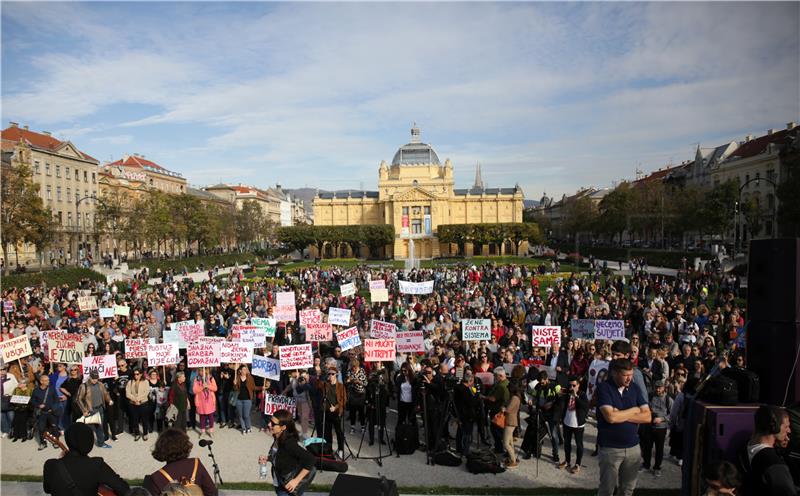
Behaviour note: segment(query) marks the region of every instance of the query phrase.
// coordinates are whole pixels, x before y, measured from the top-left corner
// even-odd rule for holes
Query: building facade
[[[478,172],[474,188],[456,190],[451,160],[447,159],[442,164],[432,146],[422,142],[419,128],[415,126],[411,129],[411,141],[399,148],[390,164],[382,160],[378,168],[378,191],[351,191],[319,192],[313,201],[313,216],[315,225],[391,224],[395,231],[395,242],[384,249],[383,256],[404,259],[409,257],[412,238],[415,258],[431,258],[454,253],[455,247],[438,241],[436,233],[438,225],[457,224],[522,222],[524,194],[519,186],[508,188],[484,188]],[[347,252],[336,256],[361,256]],[[467,244],[467,254],[472,254],[472,247]],[[484,246],[482,253],[488,254],[489,246]]]

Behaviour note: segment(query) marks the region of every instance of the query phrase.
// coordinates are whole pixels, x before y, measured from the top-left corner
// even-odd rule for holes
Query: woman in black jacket
[[[582,391],[580,387],[580,378],[574,376],[569,378],[568,391],[563,394],[563,427],[565,460],[559,464],[559,468],[565,468],[575,475],[579,472],[583,455],[583,435],[589,408],[589,401],[585,391]],[[570,467],[571,451],[571,441],[573,436],[575,440],[576,450],[576,461],[574,466]]]
[[[277,496],[301,496],[308,487],[316,474],[315,461],[313,455],[299,445],[298,433],[294,422],[292,413],[287,410],[276,410],[270,419],[268,426],[274,438],[274,442],[270,452],[270,459],[272,463],[273,484]]]

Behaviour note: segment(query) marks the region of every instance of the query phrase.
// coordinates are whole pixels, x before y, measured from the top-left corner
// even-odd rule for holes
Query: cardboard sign
[[[10,402],[13,404],[27,404],[30,402],[31,396],[21,395],[12,395]]]
[[[31,355],[32,351],[29,340],[26,335],[21,335],[19,337],[0,342],[0,347],[2,350],[2,357],[5,364],[15,360]]]
[[[48,339],[48,358],[51,363],[82,364],[84,357],[84,348],[82,340],[68,339]]]
[[[571,331],[571,337],[578,339],[586,339],[591,340],[595,339],[595,321],[592,319],[574,319],[570,321]]]
[[[254,317],[250,319],[251,324],[259,328],[264,330],[265,337],[274,337],[276,331],[277,323],[276,319],[272,318],[260,318]]]
[[[3,303],[3,311],[6,313],[10,313],[14,311],[14,304],[13,302],[8,300],[4,300]]]
[[[433,292],[434,285],[434,281],[414,282],[401,280],[399,283],[400,292],[404,294],[414,294],[418,295],[425,294],[429,294]]]
[[[394,339],[365,339],[365,351],[364,358],[365,362],[373,362],[394,361],[396,354],[395,349],[396,347]]]
[[[300,325],[305,326],[312,324],[322,323],[322,316],[321,312],[317,309],[308,309],[306,310],[300,310],[299,313]]]
[[[231,328],[232,341],[249,344],[254,346],[256,343],[256,333],[259,329],[255,326],[249,325],[233,325]],[[260,346],[263,346],[264,340],[262,339]]]
[[[104,307],[98,309],[100,318],[113,318],[115,314],[115,308],[110,308]]]
[[[370,294],[371,302],[376,303],[385,302],[389,302],[388,290],[385,288],[380,288],[378,289],[371,289]]]
[[[369,283],[369,288],[370,290],[379,289],[386,289],[385,282],[383,279],[378,279],[376,280],[371,280]]]
[[[396,325],[392,323],[385,322],[374,319],[370,321],[370,337],[378,339],[395,339],[396,329]]]
[[[97,356],[85,357],[82,362],[84,379],[85,380],[89,379],[90,372],[96,370],[99,376],[99,379],[116,378],[118,374],[117,369],[117,360],[116,355],[99,355]]]
[[[350,320],[351,310],[342,308],[330,307],[328,317],[328,322],[333,325],[345,326],[345,327],[350,325]]]
[[[125,359],[134,359],[147,358],[147,349],[149,344],[156,344],[156,338],[141,338],[137,339],[133,338],[129,338],[124,341],[125,353]]]
[[[398,353],[413,353],[424,352],[424,340],[423,331],[401,331],[396,333],[396,349]]]
[[[351,283],[340,285],[340,292],[342,297],[347,297],[352,296],[356,294],[356,288],[355,283]]]
[[[362,344],[358,330],[355,326],[341,331],[336,334],[339,346],[343,352],[359,346]]]
[[[175,342],[166,342],[159,344],[148,344],[147,349],[147,356],[148,366],[154,367],[155,366],[170,365],[180,363],[179,347],[179,343]]]
[[[279,347],[280,366],[280,370],[291,370],[312,368],[313,364],[313,356],[310,342],[309,344],[282,346]]]
[[[180,326],[177,330],[179,334],[182,341],[188,344],[195,341],[200,337],[204,336],[204,332],[205,332],[203,324],[193,324],[189,325]]]
[[[306,333],[305,337],[307,342],[323,342],[332,341],[333,337],[332,325],[329,323],[321,322],[319,323],[308,324],[306,327]]]
[[[273,316],[276,321],[285,322],[294,322],[296,319],[296,309],[294,305],[276,305],[273,310]]]
[[[97,301],[95,297],[91,296],[78,296],[78,304],[80,311],[90,311],[98,309]]]
[[[607,380],[609,362],[605,360],[599,360],[595,359],[591,364],[589,370],[589,378],[587,390],[587,396],[591,397],[593,395],[599,379],[601,382]]]
[[[626,339],[624,321],[620,320],[595,320],[595,339],[618,340]]]
[[[561,328],[557,326],[532,326],[531,331],[532,332],[531,343],[531,347],[546,347],[548,348],[552,346],[559,348],[560,344]]]
[[[491,341],[491,319],[466,319],[462,321],[462,339],[465,341],[478,341],[480,340]]]
[[[280,292],[276,293],[276,306],[290,306],[294,307],[296,305],[295,296],[295,291],[288,291],[286,292]]]
[[[248,364],[252,362],[253,352],[253,345],[245,343],[239,343],[228,341],[222,342],[221,355],[221,363],[244,363]]]
[[[173,343],[177,344],[180,349],[184,349],[187,347],[187,343],[181,338],[179,331],[175,330],[164,330],[162,334],[162,339],[163,343]]]
[[[188,320],[186,321],[174,322],[170,323],[170,329],[174,331],[184,326],[192,325],[196,324],[194,320]]]
[[[82,350],[83,348],[83,338],[82,334],[74,333],[70,333],[65,330],[52,330],[39,332],[41,348],[47,362],[53,362],[57,361],[58,355],[56,354],[51,355],[50,350],[50,341],[69,340],[80,343]],[[82,356],[80,361],[76,363],[82,363]]]
[[[126,306],[121,306],[115,305],[113,311],[114,311],[114,315],[119,315],[128,317],[130,314],[130,307]]]
[[[294,416],[296,411],[296,403],[295,399],[286,396],[267,394],[265,398],[265,415],[273,415],[276,411],[284,409],[290,411]]]
[[[197,341],[188,344],[187,351],[187,368],[216,367],[220,366],[222,354],[221,350],[223,343],[220,341]]]
[[[252,375],[265,378],[272,380],[280,380],[280,361],[277,359],[255,355],[252,357],[251,371]]]

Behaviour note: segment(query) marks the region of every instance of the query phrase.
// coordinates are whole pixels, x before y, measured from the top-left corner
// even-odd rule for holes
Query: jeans
[[[0,425],[0,430],[4,433],[11,433],[13,428],[14,418],[15,414],[14,410],[10,410],[6,411],[3,411],[0,420],[1,420]]]
[[[494,451],[497,453],[503,453],[503,447],[502,443],[503,437],[503,429],[498,427],[492,423],[490,426],[490,430],[494,441]]]
[[[564,432],[564,444],[565,460],[569,466],[571,459],[571,443],[573,436],[575,440],[576,450],[576,458],[575,465],[580,466],[582,461],[584,448],[583,441],[584,427],[577,428],[573,428],[564,424],[563,428]]]
[[[53,415],[56,417],[59,430],[64,431],[66,427],[63,421],[63,417],[66,409],[66,401],[57,401],[53,408]]]
[[[237,400],[236,411],[239,418],[240,424],[242,430],[247,430],[251,429],[251,416],[252,400]]]
[[[556,422],[552,417],[546,416],[545,421],[546,427],[551,440],[554,461],[559,461],[559,447],[562,442],[561,433],[558,422]]]
[[[218,420],[220,424],[224,424],[228,422],[228,414],[227,416],[229,405],[227,395],[222,393],[216,394],[217,400],[217,404],[219,405],[218,412]]]
[[[101,423],[97,424],[86,424],[90,426],[94,432],[95,436],[95,442],[96,446],[101,447],[105,444],[105,440],[106,440],[104,432],[103,425],[105,421],[105,413],[102,407],[100,411],[101,419]]]
[[[667,432],[667,428],[654,428],[649,424],[643,424],[640,430],[640,443],[643,460],[643,467],[650,469],[653,447],[655,447],[655,461],[652,469],[660,470],[663,459],[665,441]]]
[[[617,496],[632,496],[636,486],[641,458],[639,447],[635,446],[630,448],[616,448],[600,447],[598,457],[600,476],[600,482],[598,490],[598,496],[610,496],[614,495],[615,488],[618,488]]]

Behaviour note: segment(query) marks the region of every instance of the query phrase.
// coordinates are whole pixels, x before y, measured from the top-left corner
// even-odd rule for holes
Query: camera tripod
[[[378,457],[361,457],[361,452],[366,432],[366,429],[362,433],[357,453],[355,459],[369,459],[373,460],[381,467],[383,466],[382,459],[393,455],[386,426],[386,414],[383,409],[384,406],[381,399],[383,387],[383,378],[379,375],[380,378],[367,386],[372,388],[373,397],[375,398],[375,410],[366,421],[371,425],[372,429],[375,429],[376,423],[379,431],[378,436]],[[384,455],[382,452],[382,445],[385,441],[388,447],[388,453]]]
[[[451,417],[458,419],[459,415],[455,407],[452,389],[446,389],[446,398],[443,407],[440,411],[442,416],[438,421],[436,427],[430,424],[431,420],[428,414],[426,388],[424,384],[421,389],[423,394],[423,411],[426,442],[426,464],[431,465],[435,465],[433,458],[434,453],[441,444],[445,448],[449,447],[448,436],[449,438],[449,430],[448,428]],[[431,446],[431,442],[430,429],[433,429],[435,445]]]

